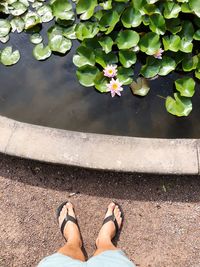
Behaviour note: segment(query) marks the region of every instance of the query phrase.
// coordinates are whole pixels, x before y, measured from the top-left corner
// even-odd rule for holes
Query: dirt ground
[[[50,165],[11,157],[0,154],[0,259],[0,267],[30,267],[35,266],[45,256],[54,252],[64,243],[55,218],[55,211],[58,205],[63,201],[70,198],[75,206],[84,241],[84,245],[89,257],[95,250],[95,239],[100,228],[106,207],[111,200],[116,200],[122,205],[125,215],[125,222],[118,244],[136,264],[136,266],[145,267],[200,267],[200,177],[194,177],[158,176],[152,175],[105,172],[68,167]]]

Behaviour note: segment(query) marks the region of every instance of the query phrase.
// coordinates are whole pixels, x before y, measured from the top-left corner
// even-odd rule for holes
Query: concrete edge
[[[10,155],[45,162],[90,168],[95,169],[131,172],[154,173],[161,174],[189,174],[198,175],[200,170],[199,160],[200,146],[199,139],[164,139],[140,138],[120,136],[75,132],[34,125],[20,122],[0,116],[0,152]]]

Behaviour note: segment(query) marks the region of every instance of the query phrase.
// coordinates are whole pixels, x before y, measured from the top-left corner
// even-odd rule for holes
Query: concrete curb
[[[200,144],[198,139],[156,139],[127,137],[97,134],[83,133],[56,129],[29,124],[19,122],[0,116],[0,152],[10,155],[51,163],[64,164],[75,166],[97,169],[133,172],[168,174],[199,174],[199,164]]]

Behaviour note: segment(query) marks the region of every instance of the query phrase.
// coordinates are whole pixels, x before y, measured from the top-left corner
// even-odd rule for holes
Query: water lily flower
[[[115,77],[117,74],[117,66],[115,65],[108,65],[104,68],[103,73],[104,71],[104,76],[111,78]]]
[[[119,83],[121,82],[117,79],[116,80],[112,78],[109,84],[107,84],[107,92],[111,92],[111,96],[114,97],[116,93],[118,96],[121,96],[121,91],[123,91],[122,84],[123,83]]]
[[[162,59],[162,54],[164,51],[161,47],[153,56],[158,59]]]

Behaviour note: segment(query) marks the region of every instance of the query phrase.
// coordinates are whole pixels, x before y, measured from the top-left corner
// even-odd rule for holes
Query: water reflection
[[[177,118],[170,115],[166,112],[164,107],[165,101],[163,97],[173,93],[173,80],[180,75],[169,75],[168,78],[160,78],[151,82],[151,91],[146,98],[134,97],[128,88],[124,92],[121,98],[116,97],[112,99],[109,94],[101,94],[97,92],[92,88],[85,88],[79,85],[75,75],[76,68],[71,61],[75,48],[65,57],[52,56],[50,59],[44,62],[37,62],[31,55],[33,46],[27,41],[28,35],[19,34],[15,40],[15,35],[12,35],[11,41],[14,46],[19,48],[22,56],[20,61],[17,65],[7,68],[1,65],[0,68],[0,114],[21,121],[52,127],[71,130],[119,135],[150,137],[175,138],[185,137],[186,138],[200,138],[200,125],[199,121],[200,107],[199,85],[195,97],[193,100],[194,109],[191,115],[186,118]]]

